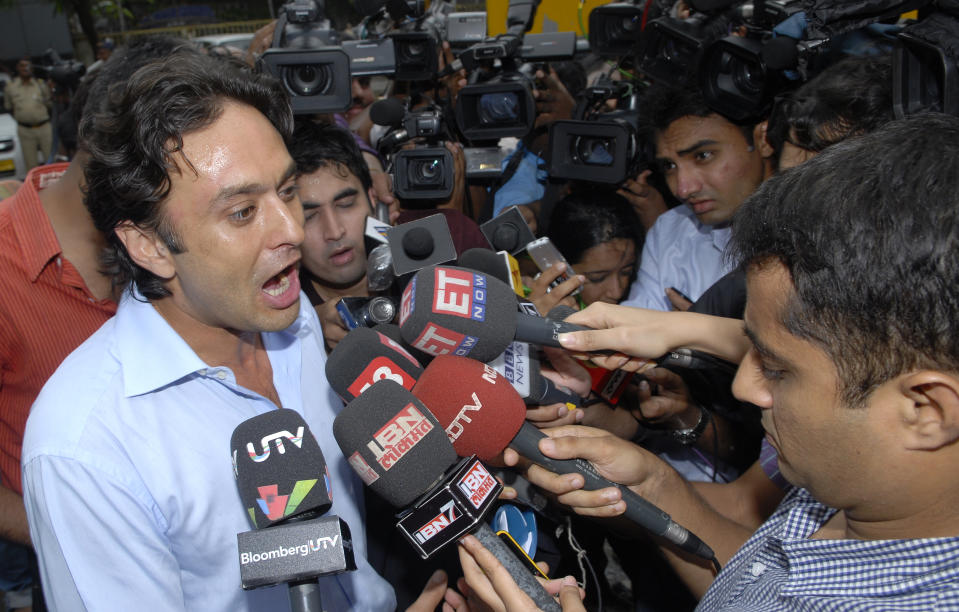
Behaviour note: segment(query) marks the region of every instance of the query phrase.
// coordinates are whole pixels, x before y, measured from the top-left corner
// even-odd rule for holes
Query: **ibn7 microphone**
[[[293,410],[276,409],[249,419],[237,426],[230,440],[235,478],[240,496],[255,530],[237,534],[241,585],[246,590],[283,583],[289,583],[291,602],[296,611],[322,611],[318,578],[356,569],[349,529],[346,523],[335,516],[322,516],[331,508],[332,498],[329,475],[321,450],[301,415]]]
[[[388,379],[410,389],[423,370],[419,362],[397,342],[387,336],[372,329],[360,327],[350,331],[337,345],[329,356],[325,369],[327,378],[332,388],[346,401],[351,401],[379,380]]]
[[[484,520],[502,487],[475,456],[459,461],[442,427],[426,407],[407,390],[392,381],[385,380],[377,383],[347,405],[334,421],[333,433],[345,457],[367,486],[399,510],[397,527],[424,560],[470,532],[503,563],[520,586],[542,610],[559,612],[559,606],[499,539]]]
[[[683,550],[709,560],[716,558],[713,551],[696,536],[672,520],[670,516],[625,486],[614,483],[603,477],[590,462],[580,459],[560,460],[547,457],[538,449],[538,442],[546,435],[525,421],[525,405],[508,381],[487,365],[473,360],[451,356],[438,357],[426,368],[412,391],[433,413],[442,425],[459,456],[476,456],[485,461],[498,456],[508,446],[535,463],[557,474],[578,473],[584,477],[584,490],[594,490],[610,487],[618,487],[626,504],[625,517]]]

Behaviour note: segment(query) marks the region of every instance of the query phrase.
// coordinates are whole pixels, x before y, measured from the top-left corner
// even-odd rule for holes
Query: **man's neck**
[[[350,285],[337,286],[324,283],[311,274],[308,274],[309,282],[319,296],[326,302],[335,301],[344,297],[364,297],[369,296],[369,293],[366,274],[357,281]]]
[[[930,503],[918,503],[923,497],[920,493],[908,502],[891,501],[890,507],[897,507],[895,512],[884,508],[881,515],[877,515],[876,511],[866,512],[855,508],[839,511],[823,525],[811,536],[816,539],[892,540],[926,538],[955,537],[959,532],[959,515],[956,511],[959,503],[952,494],[934,496]]]
[[[74,266],[93,296],[98,299],[116,298],[113,294],[110,279],[100,272],[99,256],[107,244],[103,235],[95,226],[89,212],[83,203],[84,167],[87,155],[79,152],[61,176],[49,185],[39,191],[40,201],[52,225],[64,257]]]

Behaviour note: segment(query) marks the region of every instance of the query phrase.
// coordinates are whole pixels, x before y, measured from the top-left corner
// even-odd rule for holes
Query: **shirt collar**
[[[45,185],[61,176],[66,170],[68,163],[60,163],[38,167],[29,173],[26,180],[13,197],[10,211],[12,227],[18,239],[28,275],[31,282],[35,282],[49,263],[61,254],[62,250],[48,216],[43,208],[39,195],[41,181]]]
[[[832,540],[810,539],[812,535],[835,514],[836,510],[820,504],[806,491],[801,491],[798,503],[791,508],[781,531],[775,535],[787,560],[788,579],[782,591],[783,596],[822,597],[875,597],[914,592],[944,581],[954,581],[959,573],[955,560],[959,550],[959,537],[895,540]]]
[[[202,375],[212,366],[204,362],[148,301],[138,291],[132,292],[125,290],[117,309],[116,322],[117,351],[123,374],[125,396],[130,397],[154,391],[189,376]],[[269,349],[277,344],[276,340],[283,337],[301,339],[311,331],[306,319],[312,307],[301,292],[300,307],[297,318],[285,331],[264,333],[264,345]]]

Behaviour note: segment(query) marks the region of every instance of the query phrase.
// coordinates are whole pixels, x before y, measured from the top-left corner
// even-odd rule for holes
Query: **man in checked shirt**
[[[648,359],[681,345],[741,361],[733,389],[739,399],[759,405],[768,440],[777,451],[780,471],[792,486],[775,512],[758,528],[718,512],[709,491],[692,486],[655,456],[604,432],[576,426],[554,429],[540,450],[555,458],[582,457],[593,461],[604,476],[627,485],[695,533],[713,549],[723,568],[717,577],[706,562],[664,551],[690,585],[702,595],[701,610],[908,610],[959,609],[959,331],[959,175],[954,171],[959,152],[959,118],[929,114],[891,123],[870,134],[833,145],[812,160],[767,181],[739,211],[733,229],[733,253],[748,264],[745,324],[691,313],[661,313],[600,305],[568,319],[597,329],[559,338],[571,351],[613,349]],[[554,475],[531,467],[528,478],[583,514],[608,517],[623,513],[624,507],[617,490],[581,491],[582,477]],[[470,558],[489,564],[482,554],[463,558],[467,579],[482,580]],[[623,357],[593,357],[613,367],[623,366]],[[500,597],[513,597],[499,582]]]

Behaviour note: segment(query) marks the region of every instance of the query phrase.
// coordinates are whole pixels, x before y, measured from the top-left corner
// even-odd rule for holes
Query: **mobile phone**
[[[563,256],[548,237],[542,237],[529,243],[526,248],[527,252],[539,269],[544,272],[550,268],[554,263],[561,262],[566,264],[566,271],[561,275],[549,286],[551,290],[561,283],[569,279],[575,272]],[[578,295],[581,291],[583,287],[579,287],[570,295]]]
[[[508,532],[504,530],[496,531],[498,537],[533,575],[548,580],[549,578],[529,556],[525,551]]]

